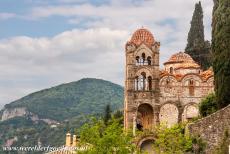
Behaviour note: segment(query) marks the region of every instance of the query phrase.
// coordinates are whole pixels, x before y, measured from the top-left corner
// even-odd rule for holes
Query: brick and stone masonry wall
[[[215,147],[222,139],[224,135],[225,130],[228,130],[229,134],[230,132],[230,105],[228,105],[228,106],[206,117],[197,121],[198,122],[193,123],[188,125],[188,129],[191,135],[199,135],[207,144],[207,148],[206,153],[209,154],[212,152]]]

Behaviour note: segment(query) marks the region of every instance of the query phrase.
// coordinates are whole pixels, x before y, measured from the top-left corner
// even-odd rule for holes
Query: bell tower
[[[160,43],[155,40],[151,32],[144,28],[142,28],[135,31],[131,38],[131,40],[126,43],[125,53],[126,55],[125,89],[124,110],[124,125],[125,129],[140,129],[138,130],[150,129],[159,122],[159,97],[160,93],[159,86],[159,53]]]

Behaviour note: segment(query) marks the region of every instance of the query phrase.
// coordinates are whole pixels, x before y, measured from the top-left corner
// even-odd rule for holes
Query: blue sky
[[[105,79],[123,85],[124,79],[124,45],[128,41],[135,30],[143,26],[152,32],[156,40],[161,42],[160,61],[162,68],[162,63],[168,59],[172,54],[184,50],[191,19],[195,4],[198,0],[192,0],[188,1],[182,0],[81,0],[1,0],[0,3],[0,99],[0,107],[32,92],[60,84],[78,80],[85,77],[92,77]],[[204,12],[204,17],[205,33],[206,39],[210,40],[211,36],[211,26],[212,0],[202,0],[202,4]]]

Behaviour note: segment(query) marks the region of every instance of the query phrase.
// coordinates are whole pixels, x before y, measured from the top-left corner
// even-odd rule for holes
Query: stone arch
[[[166,124],[167,128],[168,127],[174,126],[173,125],[178,123],[180,121],[179,117],[180,113],[178,106],[176,103],[171,103],[167,102],[169,103],[164,103],[160,108],[159,119],[161,124]]]
[[[201,90],[200,87],[202,86],[203,82],[203,81],[199,75],[195,74],[188,74],[184,76],[181,81],[183,90],[182,92],[184,96],[185,95],[192,97],[196,96],[200,96],[200,95],[199,91]]]
[[[144,46],[141,46],[143,47],[137,49],[134,54],[136,61],[136,65],[150,65],[154,62],[153,61],[152,51],[148,48]]]
[[[152,135],[147,135],[149,136],[145,136],[138,140],[140,141],[137,142],[137,146],[141,151],[142,152],[148,152],[150,154],[154,154],[154,150],[152,144],[154,143],[155,139],[156,138]]]
[[[171,75],[166,75],[168,76],[163,76],[160,80],[159,84],[161,85],[159,86],[165,86],[167,82],[168,78],[170,80],[173,86],[177,85],[178,83],[177,78],[176,80],[175,76]]]
[[[189,81],[192,79],[194,82],[195,86],[200,86],[203,81],[201,77],[199,75],[195,74],[186,74],[181,80],[183,86],[188,86],[189,85]]]
[[[146,55],[146,57],[151,56],[152,58],[152,52],[147,46],[143,44],[144,45],[141,45],[134,53],[135,58],[137,56],[142,56],[140,55],[144,52]]]
[[[199,113],[198,104],[197,104],[193,102],[191,103],[190,103],[184,106],[183,110],[182,119],[183,122],[189,121],[193,119],[194,118],[199,116]]]
[[[141,74],[141,73],[145,72],[146,74],[146,76],[152,76],[150,70],[147,68],[142,68],[138,70],[137,71],[135,75],[136,76],[140,76]]]
[[[154,118],[154,113],[152,105],[151,105],[147,103],[143,103],[139,105],[137,109],[136,118],[137,129],[142,130],[147,129],[151,129],[153,125],[154,121],[153,122]]]

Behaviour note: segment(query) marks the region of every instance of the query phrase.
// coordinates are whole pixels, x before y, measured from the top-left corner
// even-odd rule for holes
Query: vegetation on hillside
[[[185,53],[189,54],[198,64],[200,64],[203,69],[206,69],[210,67],[211,63],[210,59],[211,59],[210,45],[209,41],[205,41],[204,36],[203,14],[202,6],[200,1],[199,3],[195,4],[195,8],[192,19],[191,23],[191,27],[189,31],[187,41],[187,45],[185,49]]]
[[[32,121],[30,117],[17,117],[10,119],[6,121],[0,122],[0,146],[6,143],[7,140],[15,137],[19,138],[17,142],[16,140],[12,146],[33,146],[38,144],[38,142],[41,142],[42,146],[59,146],[64,145],[65,141],[65,136],[66,132],[70,130],[73,134],[74,128],[78,129],[79,128],[90,119],[91,116],[97,117],[102,116],[105,108],[107,104],[110,104],[109,109],[111,113],[116,109],[121,109],[123,102],[123,88],[120,86],[107,81],[95,79],[83,79],[76,82],[65,84],[55,87],[37,92],[27,96],[10,104],[6,105],[6,108],[23,107],[27,107],[29,111],[39,115],[40,118],[48,118],[58,120],[61,122],[57,127],[53,127],[41,121]],[[116,111],[115,116],[120,117],[121,113],[120,111]],[[0,147],[0,153],[3,153],[2,149]]]
[[[37,114],[41,118],[47,118],[59,121],[61,121],[72,118],[76,116],[85,115],[83,116],[94,114],[99,114],[103,112],[104,108],[107,104],[110,104],[112,110],[116,110],[122,108],[123,100],[123,87],[105,80],[94,79],[86,78],[88,79],[83,79],[76,82],[69,83],[54,87],[53,88],[47,89],[31,94],[11,103],[5,106],[7,108],[21,107],[25,107],[31,112]]]
[[[213,18],[212,25],[212,50],[214,58],[213,62],[213,66],[215,82],[215,90],[216,98],[218,106],[219,109],[224,107],[230,104],[230,6],[230,1],[228,0],[214,0]]]

